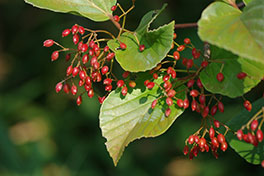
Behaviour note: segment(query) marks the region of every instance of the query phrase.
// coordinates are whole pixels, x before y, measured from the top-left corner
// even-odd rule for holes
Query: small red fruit
[[[258,129],[256,133],[256,137],[258,141],[258,142],[262,142],[263,140],[263,131],[262,133],[261,129]]]
[[[84,54],[86,55],[83,55],[82,60],[83,64],[84,64],[88,63],[89,59],[89,58],[88,54]]]
[[[168,117],[171,113],[171,109],[169,108],[167,108],[165,112],[165,116]]]
[[[145,45],[140,45],[139,48],[140,52],[143,52],[145,49]]]
[[[113,16],[114,21],[119,22],[120,21],[120,17],[118,15],[114,15],[116,16]]]
[[[73,68],[71,64],[67,69],[66,72],[67,77],[68,76],[72,74]]]
[[[79,29],[78,29],[80,34],[83,35],[84,35],[85,31],[84,27],[80,26],[79,25]]]
[[[184,41],[185,44],[190,44],[191,42],[192,41],[188,38],[185,38]]]
[[[224,113],[224,104],[222,102],[218,102],[218,108],[220,112]]]
[[[243,131],[241,129],[237,131],[236,134],[238,139],[241,140],[243,139]]]
[[[79,41],[79,35],[77,34],[76,33],[73,37],[73,43],[76,45]]]
[[[109,71],[109,67],[108,66],[104,66],[101,70],[102,75],[104,75]]]
[[[208,66],[208,61],[203,61],[201,64],[202,67],[204,68]]]
[[[58,51],[54,51],[51,56],[51,60],[53,61],[57,60],[59,56],[59,52]]]
[[[203,87],[202,83],[199,77],[196,82],[197,85],[201,90]]]
[[[74,24],[76,25],[73,25],[71,30],[73,35],[77,34],[79,29],[78,25]]]
[[[115,11],[117,8],[116,4],[115,6],[114,4],[111,8],[111,11]]]
[[[218,120],[214,120],[214,122],[213,122],[215,127],[218,128],[220,127],[220,122]]]
[[[190,135],[188,139],[188,142],[191,146],[194,142],[194,136],[192,135]]]
[[[221,143],[221,149],[224,153],[227,149],[228,147],[228,144],[225,142]]]
[[[71,30],[69,29],[65,29],[62,33],[62,37],[64,37],[68,36],[71,32]]]
[[[190,91],[190,96],[194,97],[194,98],[198,96],[199,94],[200,93],[196,90],[194,89]]]
[[[53,40],[49,39],[47,40],[45,40],[43,44],[44,47],[49,47],[53,46],[54,42]]]
[[[98,97],[98,100],[101,105],[104,101],[106,97],[105,96],[103,97]]]
[[[184,155],[187,155],[189,152],[189,148],[186,144],[183,150]]]
[[[250,112],[252,109],[252,103],[251,105],[250,101],[246,100],[243,105],[244,105],[244,106],[246,109],[247,110]]]
[[[64,84],[63,89],[63,91],[67,94],[69,94],[71,88],[70,88],[69,84],[65,83],[67,84]]]
[[[146,87],[149,89],[152,89],[155,85],[155,83],[153,82],[149,82]]]
[[[166,102],[168,106],[172,106],[173,105],[173,101],[169,96],[166,100]]]
[[[211,139],[214,137],[215,137],[215,131],[213,127],[212,126],[209,130],[209,135]]]
[[[217,77],[216,77],[219,82],[221,82],[225,79],[224,78],[223,72],[222,74],[221,72],[217,74]]]
[[[177,102],[177,104],[181,109],[184,105],[184,103],[182,99],[178,99]]]
[[[82,97],[80,96],[79,95],[76,101],[77,105],[80,106],[82,102]]]
[[[94,90],[92,89],[90,89],[87,94],[89,98],[92,98],[94,95]]]
[[[124,86],[121,91],[122,95],[125,96],[126,96],[128,89],[126,86]]]
[[[184,50],[185,49],[185,45],[181,45],[177,48],[177,52],[178,50],[179,52]]]
[[[151,107],[153,110],[156,106],[158,101],[157,100],[157,99],[153,101],[151,105]]]
[[[71,88],[71,91],[72,95],[76,95],[78,91],[77,86],[76,86],[73,84]]]
[[[184,109],[187,109],[189,106],[189,101],[190,100],[186,99],[183,101],[183,105]]]
[[[177,51],[176,50],[173,54],[173,56],[175,60],[179,60],[180,58],[180,53]]]
[[[254,131],[257,129],[258,125],[258,120],[253,120],[251,124],[251,130]]]
[[[123,80],[119,80],[117,83],[117,87],[120,88],[124,85],[124,81]]]
[[[112,79],[108,78],[106,78],[103,82],[104,85],[111,85],[112,83]]]
[[[211,109],[211,114],[213,117],[216,113],[218,109],[216,105],[214,105]]]
[[[168,97],[172,98],[173,97],[176,95],[176,91],[172,89],[170,89],[167,93]]]
[[[196,48],[193,48],[192,50],[192,54],[194,59],[198,59],[200,56],[201,55],[199,51],[198,52]]]
[[[196,110],[198,105],[195,99],[194,98],[191,104],[191,108],[193,112],[194,111]]]
[[[129,85],[131,88],[135,88],[136,86],[136,82],[131,80],[129,83]]]
[[[63,87],[63,84],[60,82],[56,85],[55,90],[58,94],[62,89]]]
[[[225,138],[223,134],[219,133],[217,137],[219,143],[221,143],[221,144],[225,142]]]
[[[124,43],[120,43],[120,48],[124,50],[127,48],[126,44]]]
[[[240,79],[244,79],[247,75],[245,72],[241,72],[237,74],[237,78]]]
[[[77,76],[80,70],[78,67],[74,67],[72,73],[72,75],[73,77]]]
[[[195,82],[195,80],[189,80],[187,84],[188,89],[189,88],[193,86]]]

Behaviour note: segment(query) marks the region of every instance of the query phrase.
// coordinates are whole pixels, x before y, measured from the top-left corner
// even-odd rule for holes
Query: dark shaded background
[[[154,176],[163,175],[167,176],[190,175],[241,175],[264,175],[264,171],[260,167],[248,164],[230,148],[225,154],[221,153],[218,160],[214,159],[211,154],[202,154],[193,161],[189,161],[182,153],[185,138],[199,128],[200,122],[200,117],[190,112],[180,117],[165,134],[154,139],[143,139],[132,143],[126,150],[117,167],[115,169],[104,144],[105,140],[101,135],[98,118],[99,106],[96,99],[84,98],[84,102],[81,107],[77,107],[72,97],[62,94],[57,95],[54,90],[56,83],[62,79],[64,74],[66,65],[64,59],[54,63],[50,62],[51,49],[43,48],[42,43],[45,39],[52,38],[64,44],[70,44],[66,39],[61,39],[62,30],[71,26],[76,23],[93,29],[100,28],[117,32],[110,22],[100,23],[95,23],[86,19],[67,14],[56,13],[38,9],[26,4],[21,0],[0,0],[0,176],[7,176],[38,175],[51,176],[101,176],[105,175],[116,176],[145,176],[149,175]],[[141,17],[150,10],[160,8],[164,2],[168,2],[169,6],[154,25],[154,27],[174,19],[179,23],[196,22],[199,18],[202,11],[211,1],[207,0],[169,0],[165,1],[151,0],[138,0],[136,4],[137,8],[129,15],[128,28],[135,29]],[[222,122],[229,119],[242,109],[242,99],[232,100],[226,100],[226,113],[217,115]],[[180,41],[189,36],[197,46],[201,47],[202,43],[198,38],[196,29],[176,30]],[[260,86],[247,96],[256,99],[260,97]],[[130,0],[121,0],[120,2],[125,8],[129,8]]]

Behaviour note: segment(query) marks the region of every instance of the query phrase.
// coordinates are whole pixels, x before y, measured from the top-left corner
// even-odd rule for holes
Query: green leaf
[[[241,96],[252,89],[254,87],[260,82],[264,75],[264,64],[258,63],[252,60],[242,58],[231,53],[225,50],[212,46],[211,51],[211,59],[218,61],[212,61],[200,74],[200,78],[205,88],[209,91],[213,93],[217,93],[228,96],[232,98]],[[222,72],[225,76],[224,81],[220,82],[216,79],[216,75],[220,72],[221,67],[224,62],[224,66]],[[237,78],[237,74],[244,71],[248,75],[245,79],[241,80]]]
[[[183,110],[176,107],[176,105],[171,106],[171,113],[169,117],[165,117],[164,113],[167,106],[164,101],[160,101],[154,109],[153,111],[151,108],[151,103],[160,95],[160,91],[157,85],[151,90],[146,89],[142,84],[137,89],[133,89],[133,92],[127,94],[125,98],[120,96],[120,91],[112,91],[106,99],[101,107],[99,119],[100,119],[100,125],[102,132],[103,136],[107,139],[106,146],[109,153],[112,158],[115,165],[116,165],[122,154],[125,148],[128,144],[136,139],[139,139],[143,137],[153,137],[158,136],[164,133],[172,124],[183,112]],[[184,91],[180,92],[176,97],[184,99],[185,95]],[[181,86],[175,91],[185,89],[185,86]],[[163,79],[159,78],[156,83],[161,83]]]
[[[243,0],[243,1],[246,5],[252,1],[253,0]]]
[[[264,0],[255,0],[250,3],[244,8],[243,13],[239,10],[223,2],[215,2],[205,9],[200,20],[199,19],[198,26],[199,26],[198,33],[201,39],[217,46],[223,48],[232,52],[240,56],[256,61],[264,63],[264,25],[262,25],[264,22]]]
[[[104,21],[109,20],[109,16],[112,14],[111,7],[116,4],[116,0],[26,0],[24,1],[28,3],[39,8],[50,10],[57,12],[70,13],[76,13],[95,21]]]
[[[227,139],[231,147],[242,157],[248,162],[254,164],[260,164],[264,159],[264,155],[263,153],[264,149],[264,143],[259,143],[257,147],[255,147],[251,144],[249,144],[243,141],[239,141],[234,134],[228,132]],[[240,129],[242,125],[246,124],[263,106],[264,108],[264,99],[262,98],[257,101],[253,103],[251,112],[246,111],[248,110],[243,109],[240,114],[230,120],[227,124],[231,130],[236,131]]]
[[[120,38],[120,41],[126,44],[127,47],[124,51],[119,48],[120,44],[118,40],[109,40],[108,45],[112,51],[114,51],[116,55],[116,59],[124,70],[132,72],[137,72],[149,70],[155,67],[159,63],[160,63],[162,59],[166,57],[167,53],[170,51],[173,41],[174,25],[174,21],[155,30],[149,30],[149,26],[154,20],[162,11],[165,7],[164,5],[161,10],[157,11],[152,11],[146,14],[142,19],[140,24],[134,34],[127,32],[123,33]],[[139,51],[139,45],[137,41],[141,44],[145,45],[145,49],[143,52]],[[135,34],[137,37],[136,39]]]

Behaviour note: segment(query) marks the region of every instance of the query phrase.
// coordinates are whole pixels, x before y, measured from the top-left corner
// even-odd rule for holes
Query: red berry
[[[89,55],[92,56],[94,55],[94,50],[90,49],[88,52]]]
[[[101,105],[104,101],[106,97],[105,96],[103,97],[98,97],[98,100]]]
[[[158,100],[157,102],[157,99],[153,101],[151,105],[151,108],[154,109],[157,104]]]
[[[241,140],[243,139],[243,131],[241,129],[237,131],[236,134],[238,139]]]
[[[88,85],[91,85],[91,79],[88,75],[85,79],[85,83]]]
[[[79,28],[76,24],[74,25],[73,25],[71,30],[73,35],[77,34],[79,29]]]
[[[173,97],[176,95],[176,91],[172,89],[170,89],[167,93],[168,97],[172,98]]]
[[[199,88],[202,89],[203,87],[202,83],[200,79],[201,78],[197,79],[196,83]]]
[[[191,42],[192,41],[188,38],[185,38],[184,41],[185,44],[190,44]]]
[[[88,45],[87,44],[83,44],[81,48],[81,50],[83,53],[87,51],[88,49]]]
[[[208,61],[203,61],[201,64],[202,67],[204,68],[208,66]]]
[[[120,48],[124,50],[127,48],[126,44],[124,43],[120,43]]]
[[[49,47],[53,46],[54,42],[53,40],[49,39],[47,40],[45,40],[43,44],[44,47]]]
[[[81,80],[84,80],[86,77],[86,72],[83,70],[82,69],[79,73],[79,76]]]
[[[116,53],[109,53],[106,57],[107,60],[110,61],[114,58],[115,54]]]
[[[194,138],[195,143],[199,144],[198,143],[200,138],[198,137],[200,136],[195,135]]]
[[[59,52],[58,51],[54,51],[51,56],[51,60],[53,61],[57,60],[59,56]]]
[[[188,139],[188,142],[191,146],[194,142],[194,136],[192,135],[190,135]]]
[[[108,92],[112,90],[112,85],[106,85],[105,87],[105,91],[109,91]]]
[[[178,99],[177,102],[177,104],[181,109],[184,105],[184,103],[182,99]]]
[[[154,79],[158,79],[158,74],[156,73],[154,73],[153,76]]]
[[[221,144],[225,142],[225,138],[223,134],[219,133],[217,137],[219,143],[221,143]]]
[[[195,99],[193,99],[191,106],[192,111],[195,111],[196,110],[198,105]]]
[[[145,45],[140,45],[139,47],[139,51],[142,52],[145,50]]]
[[[128,77],[130,74],[130,72],[126,71],[122,74],[122,76],[124,79]]]
[[[166,100],[166,102],[168,106],[172,106],[173,105],[173,101],[169,96]]]
[[[71,58],[71,54],[69,52],[66,56],[66,62],[70,60]]]
[[[180,45],[177,49],[177,51],[183,51],[185,49],[185,45]]]
[[[123,80],[119,80],[117,83],[117,87],[121,88],[124,84],[124,81]]]
[[[199,96],[199,100],[200,104],[205,104],[206,100],[206,98],[204,94],[202,94]]]
[[[206,106],[203,111],[202,116],[204,118],[208,116],[209,112],[209,108],[210,107]]]
[[[261,163],[262,168],[264,168],[264,159]]]
[[[262,142],[263,140],[263,133],[259,128],[256,133],[256,137],[258,141],[258,142]]]
[[[84,85],[85,81],[81,79],[79,81],[79,86],[82,87]]]
[[[171,113],[171,109],[169,108],[167,108],[165,112],[165,116],[168,117]]]
[[[73,37],[73,43],[76,45],[79,41],[79,35],[77,34],[76,33]]]
[[[243,79],[248,75],[246,73],[242,72],[241,72],[237,74],[237,78],[239,79]]]
[[[214,137],[215,137],[215,131],[213,127],[212,126],[209,130],[209,135],[211,139]]]
[[[63,91],[67,94],[69,94],[71,88],[70,88],[69,84],[66,83],[63,87]]]
[[[74,67],[72,73],[73,77],[77,76],[79,72],[80,71],[78,67]]]
[[[257,129],[258,125],[258,121],[257,120],[253,120],[251,124],[251,130],[254,131]]]
[[[184,58],[182,59],[182,63],[185,67],[187,64],[188,59],[186,58]]]
[[[114,15],[116,16],[113,16],[114,21],[119,22],[120,21],[120,17],[118,15]]]
[[[194,63],[192,59],[189,59],[186,63],[186,65],[187,69],[188,69],[192,68]]]
[[[125,96],[126,96],[128,89],[126,86],[124,86],[121,91],[122,95]]]
[[[56,85],[55,90],[58,94],[62,89],[63,87],[63,84],[60,82]]]
[[[80,34],[82,35],[86,32],[85,31],[84,27],[80,26],[79,25],[79,29],[78,29]]]
[[[194,59],[198,59],[200,56],[200,52],[196,50],[198,49],[194,48],[192,50],[192,54],[194,58]]]
[[[136,85],[135,81],[131,81],[130,80],[129,85],[131,88],[135,88],[136,86]]]
[[[109,71],[109,67],[108,66],[104,66],[101,70],[102,75],[104,75]]]
[[[214,120],[214,122],[213,122],[215,127],[218,128],[220,127],[220,122],[218,120]]]
[[[186,99],[183,101],[183,105],[184,109],[187,109],[189,106],[189,101],[190,100]]]
[[[186,144],[183,150],[184,155],[187,155],[189,152],[189,148]]]
[[[175,60],[179,60],[180,58],[180,53],[177,51],[176,50],[173,54],[173,56]]]
[[[93,66],[95,65],[96,62],[97,64],[97,57],[95,56],[91,58],[90,64]]]
[[[217,77],[216,77],[219,82],[221,82],[225,79],[224,78],[223,72],[222,74],[221,72],[217,74]]]
[[[69,29],[65,29],[62,33],[62,37],[64,37],[68,36],[71,32],[71,30]]]
[[[195,82],[195,80],[189,80],[187,84],[188,89],[189,88],[193,86]]]
[[[109,50],[109,46],[105,46],[104,48],[104,52],[108,52]]]
[[[215,148],[219,148],[219,143],[216,137],[214,137],[211,139],[211,143]]]
[[[85,64],[89,61],[89,57],[88,54],[84,54],[86,55],[83,55],[82,60],[83,64]]]
[[[103,82],[104,85],[111,85],[112,83],[112,79],[108,78],[106,78]]]
[[[79,42],[78,47],[77,47],[80,52],[82,49],[83,42],[81,42],[83,41]]]
[[[82,102],[82,97],[80,96],[79,95],[76,101],[77,105],[80,106]]]
[[[221,149],[224,153],[227,149],[228,147],[228,144],[225,142],[221,143]]]
[[[201,137],[198,143],[199,147],[202,148],[205,146],[206,142],[205,138],[202,137],[202,139]]]
[[[163,78],[164,83],[165,82],[169,80],[170,79],[170,75],[166,74],[168,75],[164,75]]]
[[[220,112],[224,113],[224,104],[222,102],[218,102],[218,108]]]
[[[200,93],[196,90],[194,89],[190,91],[190,96],[194,97],[194,98],[198,96],[199,94]]]
[[[177,38],[177,34],[175,32],[173,35],[173,39],[176,39]]]
[[[71,91],[72,95],[76,95],[78,91],[77,86],[76,86],[73,84],[71,88]]]
[[[211,114],[213,117],[216,113],[218,109],[216,105],[214,105],[211,109]]]
[[[94,90],[92,89],[90,89],[87,94],[89,98],[92,98],[94,95]]]
[[[67,77],[68,76],[72,74],[73,68],[71,64],[67,69],[66,72]]]
[[[152,89],[155,85],[155,83],[153,82],[149,82],[146,87],[149,89]]]
[[[116,4],[115,6],[114,4],[111,8],[111,11],[115,11],[117,8]]]
[[[247,99],[244,103],[244,106],[246,109],[247,110],[250,112],[252,109],[252,105]]]

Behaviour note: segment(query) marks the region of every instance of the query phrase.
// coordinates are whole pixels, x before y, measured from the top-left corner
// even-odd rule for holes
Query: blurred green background
[[[68,14],[56,13],[35,8],[27,4],[22,0],[0,0],[0,176],[87,176],[136,176],[161,176],[199,175],[204,176],[219,175],[264,175],[264,171],[258,166],[248,164],[231,149],[224,153],[220,153],[220,158],[216,160],[211,154],[201,154],[192,161],[182,155],[182,151],[185,139],[199,128],[200,122],[200,117],[193,113],[189,112],[180,117],[164,135],[153,139],[144,139],[138,140],[129,145],[116,168],[114,166],[104,144],[105,140],[101,135],[98,117],[100,107],[96,99],[89,99],[85,97],[81,107],[76,106],[73,97],[62,94],[56,94],[54,90],[56,83],[63,79],[66,67],[66,62],[62,59],[52,64],[49,57],[53,49],[42,48],[42,42],[46,39],[51,38],[64,44],[70,44],[66,39],[61,40],[61,33],[63,29],[71,27],[75,23],[94,29],[96,28],[107,29],[115,33],[117,31],[110,22],[96,23],[86,19]],[[154,26],[166,23],[173,19],[178,23],[196,22],[199,18],[202,11],[211,1],[205,0],[137,0],[136,9],[129,15],[127,27],[132,30],[137,26],[141,17],[150,10],[160,8],[164,2],[170,3],[168,7],[157,21]],[[232,100],[225,99],[227,113],[216,116],[221,121],[225,121],[236,115],[242,108],[242,99]],[[190,37],[196,46],[202,47],[202,43],[198,38],[196,29],[176,30],[180,42],[186,37]],[[247,96],[252,100],[260,98],[262,83]],[[127,0],[119,0],[128,9],[132,1]]]

